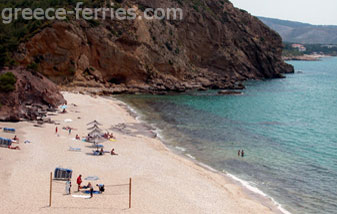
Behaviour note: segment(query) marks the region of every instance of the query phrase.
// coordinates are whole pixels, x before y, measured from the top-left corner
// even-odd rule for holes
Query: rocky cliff
[[[97,87],[102,88],[108,93],[128,93],[142,92],[160,93],[168,91],[184,91],[190,89],[204,89],[208,88],[219,89],[242,88],[242,81],[249,79],[279,78],[284,73],[293,72],[293,68],[281,60],[282,42],[280,36],[269,28],[256,18],[244,11],[234,8],[232,4],[225,0],[220,1],[208,0],[131,0],[122,2],[120,6],[126,8],[134,7],[138,9],[136,13],[141,13],[141,8],[183,8],[185,18],[181,21],[135,19],[137,20],[120,21],[108,19],[104,21],[92,22],[70,19],[66,22],[55,22],[38,33],[27,42],[21,44],[15,56],[16,61],[23,65],[33,67],[56,83],[66,86],[75,87]]]
[[[41,119],[48,111],[52,111],[60,105],[65,103],[63,96],[59,92],[58,87],[52,82],[38,73],[34,74],[28,71],[19,68],[15,70],[4,69],[0,71],[0,76],[7,73],[11,74],[15,80],[11,83],[13,87],[1,88],[0,93],[0,121],[18,121],[22,119],[32,120]],[[1,84],[5,84],[4,78],[1,78]]]

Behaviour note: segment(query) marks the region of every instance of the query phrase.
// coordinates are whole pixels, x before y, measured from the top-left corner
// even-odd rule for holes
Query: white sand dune
[[[60,136],[55,135],[55,125],[44,124],[42,128],[34,127],[32,123],[25,122],[13,124],[1,123],[1,127],[14,127],[18,129],[17,135],[20,139],[21,150],[17,151],[0,148],[0,213],[81,213],[179,213],[228,213],[232,214],[241,213],[272,213],[277,212],[266,205],[270,201],[261,202],[245,191],[241,186],[220,174],[209,171],[171,152],[157,139],[150,138],[143,135],[134,136],[115,132],[118,141],[104,143],[106,151],[114,148],[119,155],[114,157],[108,154],[98,157],[90,155],[93,149],[89,148],[90,144],[72,140],[76,134],[84,137],[87,133],[87,123],[95,119],[102,123],[104,129],[108,129],[112,126],[120,123],[131,124],[138,123],[124,108],[120,106],[121,102],[107,99],[69,93],[63,93],[69,105],[68,114],[59,114],[51,118],[60,123],[58,127]],[[96,195],[91,199],[82,198],[65,195],[65,182],[53,181],[52,207],[48,208],[49,192],[49,174],[57,167],[69,168],[73,170],[72,191],[77,190],[76,178],[80,173],[84,177],[91,176],[97,176],[101,179],[93,184],[104,183],[107,191],[101,195]],[[130,176],[133,180],[132,191],[132,208],[128,210],[128,184]],[[67,131],[62,130],[62,126],[70,126],[77,129],[69,135]],[[69,147],[80,148],[80,152],[69,152]],[[10,134],[5,134],[1,132],[0,137],[14,137]],[[32,144],[24,144],[24,140],[30,140]],[[83,195],[83,193],[72,192],[76,195]],[[70,118],[72,122],[63,122]]]

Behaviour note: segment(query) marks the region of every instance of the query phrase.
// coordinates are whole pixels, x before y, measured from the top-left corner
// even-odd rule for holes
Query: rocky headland
[[[7,84],[7,87],[0,87],[0,121],[18,121],[22,119],[29,120],[42,120],[48,111],[55,111],[59,105],[64,104],[65,101],[58,88],[55,84],[41,74],[30,72],[21,68],[14,69],[16,70],[7,69],[3,69],[0,73],[1,82],[2,86]],[[9,78],[3,78],[5,74],[10,74],[13,79],[9,86],[8,81]]]
[[[171,91],[176,92],[182,92],[194,89],[204,90],[209,89],[244,89],[242,82],[249,79],[259,79],[282,78],[284,73],[294,73],[293,67],[285,63],[282,58],[282,41],[280,36],[256,18],[245,11],[237,9],[229,1],[197,0],[184,1],[174,0],[131,0],[129,1],[119,1],[119,7],[128,8],[134,7],[140,15],[143,8],[182,8],[184,12],[184,20],[152,20],[140,19],[119,21],[109,19],[92,22],[70,18],[66,21],[56,21],[47,25],[25,42],[21,43],[12,56],[18,64],[44,76],[65,90],[86,91],[97,94],[146,93],[164,94]],[[16,104],[18,109],[23,109],[22,104]],[[2,115],[9,111],[1,108]],[[51,104],[60,103],[61,98]],[[16,90],[23,90],[20,86]],[[20,117],[17,113],[15,118]]]

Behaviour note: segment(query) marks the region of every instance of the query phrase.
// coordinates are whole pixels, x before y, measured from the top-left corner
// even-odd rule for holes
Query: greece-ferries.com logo
[[[33,8],[4,8],[1,12],[1,21],[5,24],[9,24],[19,19],[20,17],[25,20],[66,20],[68,15],[74,16],[76,20],[82,19],[87,20],[104,20],[108,19],[113,20],[133,20],[137,19],[156,20],[178,20],[178,21],[183,19],[183,10],[180,8],[145,8],[140,14],[138,8],[134,7],[126,9],[124,8],[116,8],[113,2],[110,5],[110,7],[98,8],[89,8],[83,7],[83,2],[78,2],[75,8],[68,10],[64,8],[49,8],[45,9],[39,8],[31,9]]]

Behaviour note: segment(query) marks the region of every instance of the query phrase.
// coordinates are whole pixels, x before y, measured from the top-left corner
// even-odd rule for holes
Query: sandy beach
[[[0,123],[0,127],[12,127],[17,129],[16,135],[20,138],[21,151],[0,148],[0,178],[1,200],[0,213],[147,213],[259,213],[274,213],[278,211],[270,206],[271,202],[267,199],[262,201],[232,180],[218,173],[210,171],[172,152],[164,146],[158,138],[153,138],[150,131],[139,127],[143,125],[128,113],[121,101],[65,92],[64,96],[68,103],[68,113],[51,115],[50,118],[58,123],[59,136],[55,134],[55,124],[45,124],[41,127],[35,127],[35,123],[29,122],[13,123]],[[49,199],[49,177],[56,167],[69,168],[73,170],[72,183],[72,195],[83,195],[77,191],[76,178],[81,173],[84,178],[90,176],[97,176],[101,179],[92,183],[96,184],[105,184],[107,190],[101,195],[95,195],[92,199],[76,198],[71,195],[65,195],[65,182],[53,181],[52,207],[48,207]],[[104,143],[105,150],[109,151],[114,147],[118,157],[107,154],[103,156],[93,156],[90,144],[75,140],[75,135],[87,136],[87,123],[97,119],[103,125],[102,129],[114,133],[117,141]],[[128,209],[128,179],[132,177],[132,208]],[[0,132],[0,137],[14,138],[14,134]],[[65,126],[75,128],[70,135],[67,131],[61,129]],[[70,152],[69,147],[80,148],[80,152]],[[24,144],[24,140],[30,140],[31,144]],[[71,122],[64,121],[71,118]],[[115,125],[114,131],[110,130]]]

